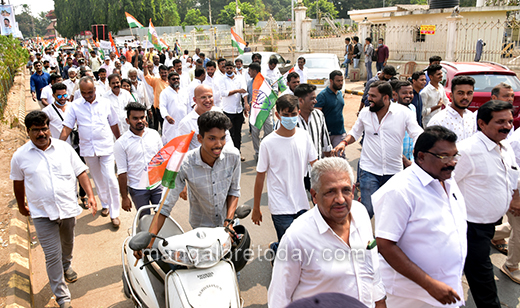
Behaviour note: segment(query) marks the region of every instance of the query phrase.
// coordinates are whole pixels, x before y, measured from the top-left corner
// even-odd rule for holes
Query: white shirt
[[[183,69],[187,66],[187,58],[190,56],[188,55],[183,54],[179,59],[181,60]]]
[[[214,105],[217,107],[221,107],[221,96],[219,88],[219,83],[218,78],[216,74],[215,73],[213,77],[210,77],[207,73],[203,84],[206,85],[210,86],[213,90],[213,95]]]
[[[67,79],[63,81],[63,85],[64,83],[67,87],[67,93],[70,100],[70,98],[74,93],[73,89],[74,91],[75,82],[69,79]]]
[[[369,107],[366,107],[361,110],[354,125],[348,134],[354,137],[355,140],[359,139],[364,131],[365,135],[360,160],[360,168],[364,170],[379,176],[396,174],[403,169],[402,159],[403,145],[403,141],[406,131],[415,142],[423,130],[417,123],[415,114],[408,108],[402,105],[394,103],[390,103],[387,114],[383,117],[380,124],[376,113],[369,111]]]
[[[262,74],[268,81],[271,84],[275,83],[278,79],[282,76],[278,68],[279,67],[275,67],[272,71],[269,67],[265,72],[265,74]],[[277,89],[277,84],[276,84],[272,86]]]
[[[189,76],[189,72],[187,71],[182,71],[182,74],[180,74],[180,88],[186,90],[187,90],[189,86],[191,81]]]
[[[484,224],[496,222],[508,211],[513,191],[519,188],[518,177],[518,168],[513,150],[507,141],[503,141],[497,144],[480,131],[469,138],[458,143],[457,147],[461,156],[455,168],[454,176],[466,201],[468,221],[474,223],[480,223]]]
[[[388,182],[372,195],[375,215],[375,233],[377,237],[396,242],[398,246],[409,259],[434,279],[444,282],[455,290],[460,295],[464,294],[461,282],[467,250],[467,243],[466,232],[467,228],[464,198],[453,178],[444,181],[446,192],[438,180],[434,179],[414,162],[410,167],[392,177]],[[424,289],[417,284],[396,271],[381,256],[381,274],[387,293],[402,297],[416,299],[437,307],[458,307],[465,303],[462,301],[448,306],[444,306],[434,298]]]
[[[203,83],[198,79],[194,79],[190,84],[188,88],[188,104],[190,108],[189,111],[193,110],[192,106],[195,104],[195,101],[193,100],[194,96],[194,92],[196,88],[197,87]]]
[[[117,167],[117,175],[127,173],[128,186],[135,189],[140,189],[139,184],[142,173],[147,165],[151,160],[161,149],[163,145],[160,135],[156,130],[145,128],[142,137],[136,135],[130,130],[124,133],[114,144],[114,155]]]
[[[233,79],[226,76],[220,79],[218,85],[221,97],[222,102],[221,103],[223,111],[230,114],[235,114],[242,113],[243,109],[241,101],[241,97],[247,96],[247,86],[244,79],[239,77],[235,75]],[[236,93],[232,95],[229,95],[230,91],[236,90],[238,89],[242,89],[246,90],[246,93],[240,94],[241,93]]]
[[[95,85],[97,89],[98,87],[104,91],[105,92],[110,91],[111,89],[109,85],[108,78],[106,78],[105,81],[99,80],[95,81]],[[78,87],[79,89],[79,84]]]
[[[92,104],[88,102],[82,97],[71,103],[65,114],[63,125],[69,128],[73,128],[77,121],[80,141],[80,154],[84,157],[106,156],[113,154],[113,134],[110,126],[118,124],[118,117],[117,113],[109,101],[103,98],[97,96]]]
[[[280,97],[287,94],[294,95],[294,92],[289,88],[288,87],[285,91],[278,95],[280,96],[277,97]]]
[[[146,93],[145,84],[143,81],[137,80],[137,85],[136,87],[133,83],[131,84],[132,90],[132,94],[138,99],[140,103],[145,105],[147,109],[151,108],[153,102],[151,103],[148,101]]]
[[[46,113],[49,118],[49,127],[51,134],[53,138],[59,139],[61,132],[63,128],[63,123],[62,118],[64,119],[65,114],[59,107],[51,105],[49,105],[42,109],[42,111]],[[69,136],[66,141],[67,143],[72,144],[71,140],[70,136]],[[69,106],[65,105],[65,109]],[[57,109],[58,113],[56,111]],[[61,114],[61,119],[60,117]]]
[[[189,148],[189,150],[195,149],[202,144],[198,141],[197,136],[199,132],[199,129],[197,121],[200,115],[194,110],[190,111],[181,121],[178,128],[178,134],[177,136],[189,134],[192,130],[195,132],[194,136],[191,141]],[[229,131],[227,129],[226,134],[226,146],[230,146],[234,147]],[[210,111],[217,111],[221,112],[223,111],[219,108],[215,106]]]
[[[142,70],[138,69],[137,68],[138,76],[138,77],[142,83],[143,83],[146,95],[146,97],[150,106],[153,106],[154,102],[154,90],[152,86],[146,82],[146,79],[144,78],[144,74]],[[152,75],[155,75],[151,73],[149,73]]]
[[[247,85],[251,79],[251,78],[248,72],[248,68],[241,67],[243,68],[240,70],[237,69],[237,74],[235,75],[242,77],[245,81]]]
[[[191,108],[188,103],[188,96],[187,91],[181,88],[176,92],[170,85],[161,92],[160,97],[160,102],[159,106],[161,115],[164,119],[163,126],[163,140],[164,144],[168,143],[170,140],[179,135],[177,130],[182,120],[188,113]],[[175,120],[174,124],[170,124],[166,119],[167,115],[171,117]]]
[[[125,63],[121,66],[121,70],[122,78],[128,78],[128,72],[133,66],[129,63],[131,62],[125,61]]]
[[[173,62],[175,58],[176,57],[169,58],[169,57],[168,53],[166,56],[164,66],[165,64],[168,68],[169,67],[173,66]]]
[[[367,251],[367,243],[373,240],[371,224],[368,214],[364,206],[356,201],[352,201],[349,240],[350,246],[332,230],[323,218],[317,205],[294,221],[284,234],[277,252],[277,258],[273,267],[271,283],[268,290],[268,304],[269,308],[284,307],[296,300],[326,292],[337,292],[351,296],[361,301],[368,307],[375,307],[375,302],[383,299],[386,293],[379,271],[379,263],[377,247]],[[302,252],[301,258],[294,260],[287,256],[299,251]]]
[[[201,58],[198,56],[200,55],[194,54],[192,57],[193,63],[195,63],[197,59]]]
[[[297,65],[294,66],[294,71],[299,74],[300,78],[300,83],[307,83],[308,77],[308,68],[304,66],[303,70],[300,70],[299,66]]]
[[[301,210],[305,210],[309,209],[309,205],[304,185],[303,179],[307,172],[307,164],[317,159],[317,153],[310,136],[304,129],[296,128],[295,134],[290,137],[285,137],[281,136],[275,131],[264,138],[260,145],[257,168],[257,172],[261,173],[266,172],[267,181],[268,203],[270,213],[274,215],[287,214],[295,214]]]
[[[461,141],[472,136],[477,130],[476,118],[476,114],[466,109],[465,109],[462,118],[459,113],[450,106],[448,107],[442,110],[433,116],[428,123],[428,126],[439,125],[444,127],[454,132],[457,136],[457,142]]]
[[[105,63],[99,67],[101,68],[99,69],[104,68],[106,71],[106,75],[107,77],[112,74],[113,70],[115,67],[112,63],[111,61],[111,64],[108,65]]]
[[[54,99],[52,90],[52,86],[50,84],[41,89],[41,99],[44,98],[46,99],[48,104],[50,105],[54,103]]]
[[[58,139],[51,138],[51,143],[45,151],[39,149],[30,141],[17,149],[11,160],[11,168],[10,179],[16,181],[24,181],[25,193],[30,213],[32,218],[46,217],[52,220],[71,218],[79,215],[82,211],[77,202],[77,182],[76,177],[88,169],[71,146],[67,143]]]
[[[518,165],[520,166],[520,129],[518,129],[513,132],[513,133],[507,140],[509,141],[514,153],[515,153],[515,156],[517,164]],[[519,180],[520,182],[520,177]]]
[[[104,94],[103,93],[103,98],[109,100],[112,106],[115,110],[118,116],[118,124],[121,135],[122,134],[129,130],[129,124],[126,123],[127,113],[125,109],[126,105],[130,102],[134,102],[134,99],[130,93],[127,90],[120,88],[120,93],[116,96],[111,89]]]
[[[95,84],[95,89],[96,97],[100,97],[104,94],[107,92],[104,89],[104,87],[100,87]],[[74,101],[78,100],[84,98],[82,97],[80,89],[77,89],[74,93]]]
[[[423,104],[422,114],[423,118],[423,127],[426,127],[431,118],[440,111],[440,108],[432,112],[432,107],[435,107],[442,98],[444,106],[446,106],[450,103],[446,95],[443,85],[441,84],[438,85],[438,89],[429,83],[423,90],[421,90],[420,94]]]

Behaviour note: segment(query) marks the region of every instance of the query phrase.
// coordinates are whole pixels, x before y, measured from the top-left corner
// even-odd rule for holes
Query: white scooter
[[[224,227],[208,228],[198,228],[185,233],[177,222],[169,215],[160,231],[156,236],[148,231],[154,215],[145,215],[139,219],[141,212],[147,209],[156,209],[156,205],[142,206],[135,216],[130,236],[126,238],[122,246],[123,281],[125,295],[133,301],[136,307],[163,308],[199,307],[230,308],[243,308],[243,300],[240,296],[236,274],[248,263],[243,252],[250,247],[250,239],[247,230],[241,225],[234,226],[234,231]],[[242,205],[237,208],[234,219],[248,217],[252,207]],[[143,259],[137,260],[133,254],[133,250],[144,250]],[[156,239],[151,250],[146,249],[153,237]]]

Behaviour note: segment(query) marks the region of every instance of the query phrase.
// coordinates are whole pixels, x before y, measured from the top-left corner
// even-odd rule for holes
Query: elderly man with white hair
[[[378,253],[372,233],[371,223],[366,208],[360,203],[353,200],[352,184],[354,180],[352,169],[346,160],[335,157],[319,160],[314,164],[311,174],[311,195],[316,206],[295,220],[287,230],[281,241],[276,254],[271,282],[268,292],[268,304],[270,308],[285,307],[293,301],[325,292],[333,292],[342,293],[353,297],[364,303],[368,307],[386,307],[385,289],[379,274],[379,266]]]

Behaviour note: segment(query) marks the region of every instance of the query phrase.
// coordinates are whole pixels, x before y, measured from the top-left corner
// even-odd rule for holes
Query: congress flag
[[[240,54],[243,54],[246,43],[239,35],[235,33],[233,29],[231,27],[231,40],[232,46],[237,48]]]
[[[194,130],[191,133],[174,138],[163,147],[152,159],[145,168],[141,176],[139,187],[141,189],[155,189],[161,182],[164,187],[171,189],[175,187],[175,180],[183,159],[189,148],[190,143],[194,135]]]
[[[125,12],[127,22],[128,22],[130,28],[142,28],[144,27],[136,18],[129,14],[130,13]]]
[[[109,32],[109,38],[112,49],[116,54],[119,58],[120,56],[120,55],[116,45],[114,42],[113,38],[111,34],[111,32]]]
[[[151,18],[149,22],[148,35],[148,40],[153,44],[156,49],[161,50],[162,48],[161,43],[159,39],[158,35],[154,27]]]
[[[261,128],[269,115],[271,110],[275,105],[277,99],[277,95],[273,91],[269,84],[259,72],[253,81],[252,90],[253,90],[251,103],[250,118],[250,124],[253,125],[259,129]]]

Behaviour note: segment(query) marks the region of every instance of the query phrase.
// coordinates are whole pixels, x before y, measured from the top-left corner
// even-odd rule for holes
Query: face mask
[[[243,68],[242,67],[237,69],[238,71],[242,71]]]
[[[281,119],[281,123],[287,130],[291,130],[295,128],[298,122],[298,117],[286,117],[282,116]]]
[[[384,44],[378,44],[378,47],[380,47]]]
[[[64,104],[60,104],[59,101],[56,100],[55,102],[58,106],[62,107],[66,105],[66,101]]]
[[[226,72],[226,76],[231,78],[232,77],[235,75],[233,72],[230,74]]]

